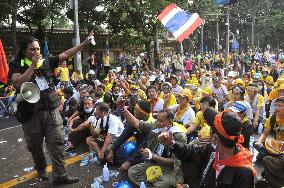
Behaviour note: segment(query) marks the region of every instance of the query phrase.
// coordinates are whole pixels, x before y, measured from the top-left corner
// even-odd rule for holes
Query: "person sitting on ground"
[[[247,107],[246,103],[245,103],[241,101],[236,101],[233,106],[228,109],[231,110],[231,111],[237,113],[238,117],[242,120],[243,126],[242,125],[242,130],[241,132],[244,137],[244,143],[243,141],[242,146],[248,149],[250,149],[250,137],[254,132],[253,126],[252,125],[246,116]]]
[[[112,163],[113,161],[116,165],[120,165],[120,169],[126,171],[130,168],[131,165],[134,165],[142,162],[142,157],[139,149],[147,147],[147,135],[144,135],[137,131],[136,129],[126,123],[125,128],[121,135],[120,136],[113,144],[107,156],[107,161]],[[155,121],[153,117],[151,116],[150,111],[150,106],[149,102],[145,100],[140,100],[134,108],[134,117],[138,119],[137,120],[149,123],[154,123]],[[137,149],[132,153],[128,156],[126,156],[122,153],[124,152],[122,148],[123,144],[130,140],[134,136],[136,143]],[[123,109],[124,109],[125,105],[125,101],[119,101],[118,106],[119,104],[118,108]],[[129,112],[125,112],[123,113],[127,116]]]
[[[86,127],[81,124],[83,124],[87,121],[89,117],[93,115],[94,111],[95,111],[93,107],[93,100],[90,96],[83,98],[84,111],[80,112],[78,116],[72,119],[69,124],[69,128],[68,141],[67,140],[68,146],[66,152],[72,151],[73,150],[83,141],[90,135],[90,133],[88,129],[86,129]]]
[[[172,85],[168,82],[166,82],[162,84],[162,92],[161,92],[159,97],[164,100],[164,108],[168,108],[170,106],[177,104],[176,98],[174,94],[171,93],[171,91]]]
[[[156,117],[157,113],[163,110],[164,100],[159,98],[158,95],[157,89],[155,87],[151,86],[147,88],[148,100],[151,106],[151,112],[155,118],[155,115]]]
[[[68,118],[69,118],[75,113],[78,103],[78,102],[73,96],[74,92],[72,87],[67,87],[69,88],[64,88],[63,94],[64,92],[64,97],[65,101],[64,102],[62,112],[61,110],[61,115],[63,119],[63,124],[65,127],[68,123]]]
[[[245,101],[249,103],[252,109],[253,117],[253,125],[256,133],[260,123],[262,123],[263,119],[267,118],[266,117],[265,110],[265,100],[263,96],[258,93],[258,87],[255,85],[257,84],[249,84],[246,91],[248,95],[247,95],[244,97]]]
[[[186,135],[193,135],[190,137],[188,136],[188,141],[190,141],[194,139],[194,138],[198,136],[197,133],[197,131],[202,129],[206,126],[208,126],[204,118],[203,113],[204,109],[205,109],[209,107],[213,107],[214,108],[216,104],[215,99],[213,97],[205,96],[206,97],[202,97],[200,101],[201,111],[199,111],[196,115],[195,120],[194,118],[194,123],[189,127],[187,129]]]
[[[242,85],[236,84],[237,85],[233,86],[232,91],[232,95],[231,100],[224,105],[224,109],[228,109],[229,108],[237,101],[241,101],[245,103],[247,108],[246,115],[246,117],[249,119],[250,123],[253,119],[253,115],[251,105],[246,101],[245,101],[244,97],[246,92],[245,91],[244,87],[240,86]]]
[[[86,142],[89,147],[91,151],[95,152],[98,156],[99,161],[104,161],[107,154],[112,145],[113,142],[120,136],[124,129],[124,125],[123,124],[118,117],[114,115],[109,113],[109,107],[106,103],[102,102],[97,102],[95,108],[95,117],[93,122],[90,122],[92,131],[91,130],[92,136],[86,137]]]
[[[271,132],[275,133],[274,134],[274,136],[273,140],[284,142],[284,97],[280,97],[275,100],[275,113],[267,119],[267,120],[264,126],[264,130],[260,137],[258,141],[253,143],[254,147],[259,151],[259,153],[257,157],[258,160],[262,160],[264,156],[275,156],[275,153],[268,150],[267,145],[268,147],[270,139],[268,137]],[[275,151],[278,148],[274,148]]]
[[[169,110],[165,110],[158,113],[156,122],[154,125],[151,123],[142,122],[138,120],[124,108],[123,110],[125,118],[129,124],[143,134],[148,134],[147,147],[140,150],[143,158],[145,162],[130,167],[128,171],[128,177],[135,185],[139,185],[141,182],[145,182],[146,186],[157,187],[174,187],[179,184],[183,184],[183,173],[181,167],[181,161],[177,160],[175,156],[168,152],[169,151],[167,147],[157,142],[157,137],[161,132],[166,131],[171,131],[175,140],[182,143],[186,143],[186,136],[178,126],[173,125],[174,114]]]
[[[195,167],[199,169],[199,175],[198,182],[187,182],[194,186],[210,188],[213,187],[229,187],[231,188],[248,187],[254,188],[254,178],[255,172],[252,165],[252,155],[248,150],[241,146],[242,137],[241,132],[242,123],[234,112],[226,112],[226,111],[219,113],[212,108],[207,108],[204,112],[204,116],[206,120],[211,127],[212,133],[211,131],[212,144],[209,144],[202,147],[197,147],[189,146],[189,147],[174,140],[172,134],[168,132],[161,133],[158,137],[158,141],[169,147],[171,152],[177,156],[182,162],[190,162],[196,165]],[[184,171],[190,171],[190,169],[184,169]]]
[[[170,109],[175,115],[175,122],[176,122],[181,125],[182,130],[187,131],[183,128],[187,128],[189,127],[194,123],[195,113],[191,107],[189,103],[189,100],[190,102],[192,96],[190,90],[188,89],[183,89],[183,90],[178,97],[178,104],[171,106],[167,109]],[[187,134],[190,135],[191,133]],[[177,125],[176,123],[175,125]]]
[[[82,86],[80,87],[79,96],[79,100],[80,100],[78,105],[77,106],[76,111],[71,115],[72,116],[68,118],[68,122],[70,125],[71,120],[72,120],[78,116],[78,115],[84,111],[84,98],[88,96],[89,96],[89,92],[87,91],[86,87]],[[76,93],[72,96],[76,99],[78,97],[74,96],[76,95]]]
[[[172,86],[172,91],[171,89],[173,95],[177,96],[182,92],[183,88],[179,85],[178,84],[178,77],[176,75],[172,74],[170,77],[170,82]]]

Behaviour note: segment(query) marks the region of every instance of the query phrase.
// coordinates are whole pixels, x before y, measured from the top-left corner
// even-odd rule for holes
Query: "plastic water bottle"
[[[146,188],[146,186],[144,182],[141,182],[140,187],[141,188]]]
[[[95,182],[92,184],[91,183],[91,188],[101,188],[101,186],[99,182],[97,181]]]
[[[109,178],[110,174],[109,170],[107,166],[107,162],[104,166],[103,171],[103,180],[105,181],[109,181]]]

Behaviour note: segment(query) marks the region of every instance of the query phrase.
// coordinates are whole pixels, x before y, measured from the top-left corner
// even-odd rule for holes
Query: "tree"
[[[106,14],[104,9],[105,4],[105,0],[95,0],[97,1],[91,0],[79,0],[78,3],[78,16],[80,31],[84,32],[82,33],[86,33],[89,31],[93,29],[97,32],[103,32],[102,28],[101,30],[101,25],[105,23],[106,18]],[[74,19],[74,10],[68,9],[67,13],[66,14],[69,19],[73,21]]]

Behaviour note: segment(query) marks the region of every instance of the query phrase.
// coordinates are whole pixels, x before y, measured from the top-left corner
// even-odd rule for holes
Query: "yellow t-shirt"
[[[262,76],[262,81],[263,79],[266,84],[267,88],[272,88],[274,86],[274,82],[273,77],[268,75],[264,80]]]
[[[279,117],[276,117],[276,122],[274,126],[274,130],[276,134],[276,135],[275,139],[279,141],[284,141],[284,119],[280,119]],[[271,129],[270,121],[271,117],[269,117],[266,122],[264,126],[266,128]]]
[[[81,73],[73,72],[72,76],[71,77],[72,80],[76,82],[82,80],[83,80],[83,74]]]
[[[102,58],[104,66],[110,66],[110,56],[103,56],[103,60]]]
[[[169,100],[166,106],[166,108],[173,105],[177,104],[176,97],[172,94],[170,94]],[[161,92],[159,97],[164,100],[164,96],[165,98],[164,93],[164,92]]]
[[[201,128],[202,129],[205,125],[206,127],[206,120],[204,119],[203,112],[201,111],[199,111],[196,115],[194,122],[194,123],[196,126]]]
[[[68,83],[69,79],[69,69],[66,67],[58,67],[57,70],[60,75],[60,81],[62,82],[63,81],[67,81]]]

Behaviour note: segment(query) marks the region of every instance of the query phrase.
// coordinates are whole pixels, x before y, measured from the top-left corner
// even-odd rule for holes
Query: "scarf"
[[[189,104],[187,104],[187,106],[185,108],[181,109],[181,106],[178,107],[176,111],[176,113],[175,116],[176,114],[175,120],[178,120],[176,121],[180,120],[180,119],[188,109],[189,108]]]
[[[215,159],[213,164],[213,168],[216,170],[218,169],[217,165],[218,166],[222,165],[230,167],[243,167],[248,168],[252,171],[254,176],[256,176],[256,173],[252,165],[252,161],[253,157],[252,153],[247,149],[242,146],[243,145],[237,144],[237,148],[238,146],[240,149],[240,151],[236,154],[227,159],[221,160],[218,159],[218,157],[219,153],[217,151],[215,154]]]

